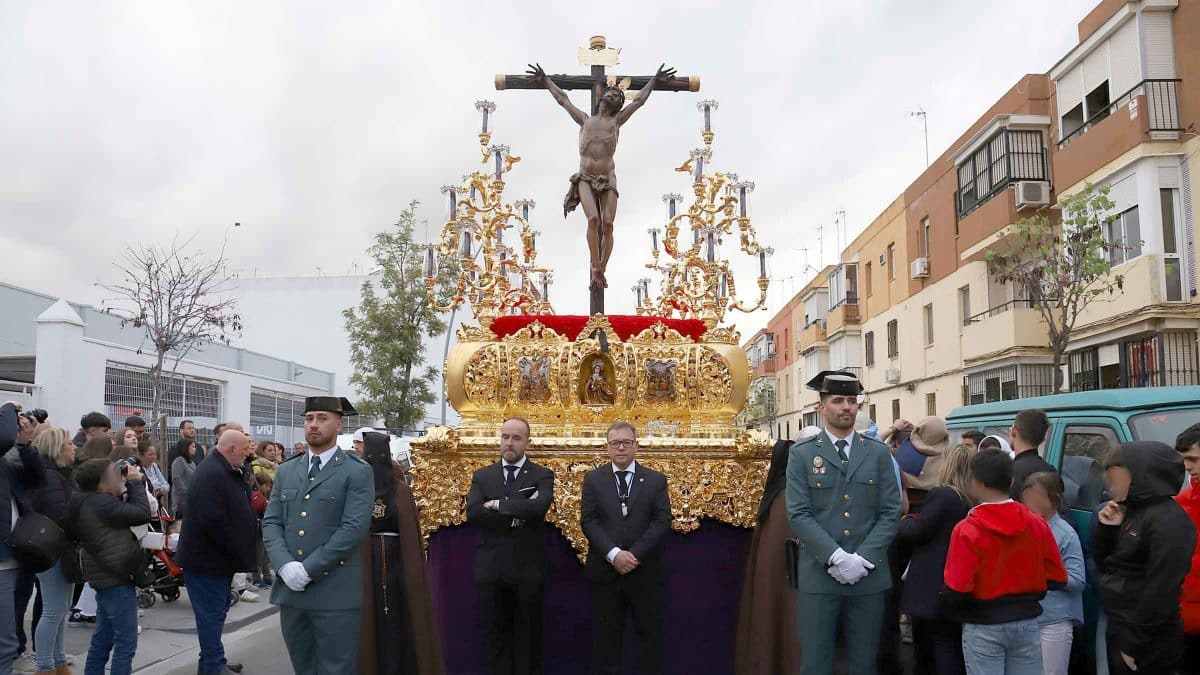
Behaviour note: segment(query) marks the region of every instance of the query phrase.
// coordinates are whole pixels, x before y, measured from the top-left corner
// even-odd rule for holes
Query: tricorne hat
[[[343,415],[355,415],[357,412],[346,397],[323,396],[314,396],[305,398],[305,413],[314,412],[328,412]]]
[[[863,388],[856,375],[847,371],[828,370],[821,372],[806,383],[808,389],[822,393],[849,396],[857,396],[863,392]]]

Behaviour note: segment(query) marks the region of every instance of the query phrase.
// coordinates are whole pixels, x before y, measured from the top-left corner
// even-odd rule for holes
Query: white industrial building
[[[82,415],[94,409],[108,414],[116,427],[132,414],[150,416],[151,392],[148,370],[154,361],[153,349],[140,330],[103,311],[0,282],[0,395],[0,400],[17,400],[28,407],[46,408],[53,423],[75,430]],[[338,388],[335,372],[262,352],[295,354],[292,348],[297,332],[294,319],[263,352],[210,342],[191,352],[179,364],[164,401],[171,442],[182,419],[194,420],[203,440],[211,442],[211,427],[224,420],[243,421],[257,438],[277,440],[287,445],[302,440],[303,400],[305,396],[346,393]]]
[[[360,304],[362,286],[369,275],[333,275],[304,277],[242,277],[231,281],[232,294],[238,298],[244,329],[235,343],[246,348],[269,353],[285,353],[291,358],[336,374],[334,388],[338,394],[357,400],[358,394],[349,383],[353,370],[350,360],[350,346],[342,311]],[[450,344],[446,333],[424,339],[424,361],[441,372],[448,345],[453,345],[453,336],[467,311],[444,316],[449,325]],[[421,431],[427,426],[437,424],[457,425],[460,416],[446,402],[438,382],[438,399],[427,406],[424,420],[405,432]]]

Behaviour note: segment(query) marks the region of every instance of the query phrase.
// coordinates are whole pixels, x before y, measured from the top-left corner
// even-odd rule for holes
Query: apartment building
[[[1104,0],[1078,24],[1079,43],[1046,73],[1022,76],[842,251],[839,264],[825,270],[788,304],[798,354],[790,378],[799,384],[824,368],[845,368],[861,375],[867,394],[864,406],[877,422],[947,413],[956,406],[1054,393],[1055,380],[1045,323],[1021,290],[994,281],[987,262],[988,250],[1011,251],[1011,223],[1038,213],[1058,220],[1057,200],[1092,184],[1110,187],[1116,217],[1106,236],[1131,243],[1113,256],[1114,273],[1124,276],[1124,293],[1091,306],[1077,323],[1064,368],[1063,389],[1200,384],[1200,301],[1197,297],[1196,261],[1200,253],[1194,234],[1192,195],[1200,188],[1191,161],[1200,147],[1196,124],[1200,109],[1200,7],[1172,0]],[[802,423],[816,422],[815,398],[800,390],[793,401]],[[772,320],[765,332],[777,341],[780,321]]]
[[[738,426],[748,429],[756,429],[775,435],[774,423],[778,409],[778,394],[776,378],[777,348],[774,334],[765,327],[756,333],[742,345],[748,356],[751,373],[747,404],[736,420]]]

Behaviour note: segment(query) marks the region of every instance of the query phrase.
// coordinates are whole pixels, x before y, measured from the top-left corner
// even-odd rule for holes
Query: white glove
[[[835,580],[840,584],[846,585],[848,583],[846,579],[841,572],[837,566],[831,566],[827,568],[828,574]]]
[[[287,587],[293,591],[299,592],[304,590],[307,585],[311,580],[301,562],[297,561],[291,561],[283,565],[278,571],[278,575],[284,582]]]
[[[854,565],[854,569],[852,573],[846,575],[848,585],[853,585],[860,581],[868,575],[869,571],[874,569],[875,565],[858,554],[849,554],[850,561]]]
[[[852,556],[841,548],[838,548],[830,557],[828,562],[829,566],[837,568],[842,579],[841,583],[847,583],[852,576],[857,573],[857,565]]]

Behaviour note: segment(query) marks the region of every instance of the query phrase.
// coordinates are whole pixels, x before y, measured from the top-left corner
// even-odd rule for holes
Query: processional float
[[[751,369],[736,330],[723,324],[728,312],[765,310],[771,250],[758,243],[748,204],[755,185],[731,173],[712,170],[713,116],[717,101],[698,102],[703,118],[702,143],[677,170],[691,176],[691,203],[679,194],[665,194],[665,222],[648,230],[651,261],[644,266],[661,284],[655,297],[651,275],[633,286],[636,315],[559,316],[550,301],[554,273],[538,263],[539,232],[531,225],[532,199],[507,201],[505,178],[520,160],[507,146],[492,143],[494,102],[478,101],[482,124],[478,137],[482,167],[444,189],[447,217],[439,239],[424,250],[429,303],[440,311],[469,306],[476,324],[462,326],[444,364],[447,398],[462,419],[457,427],[433,427],[414,442],[414,488],[423,536],[466,521],[465,500],[474,471],[498,460],[498,429],[505,418],[516,416],[530,421],[533,457],[556,473],[555,500],[546,518],[560,529],[583,560],[588,545],[580,526],[580,497],[584,473],[608,460],[604,447],[606,428],[617,419],[634,423],[642,441],[638,459],[668,476],[674,530],[687,533],[705,518],[744,528],[753,527],[769,461],[771,440],[762,432],[738,430],[734,418],[745,406]],[[751,302],[739,300],[727,250],[755,258],[757,297]],[[451,260],[459,267],[449,295],[437,287],[438,268]],[[517,88],[518,76],[497,76],[497,88]],[[680,78],[679,90],[698,90],[696,79]],[[604,51],[603,38],[593,38],[593,51]],[[554,75],[566,82],[582,79]]]

